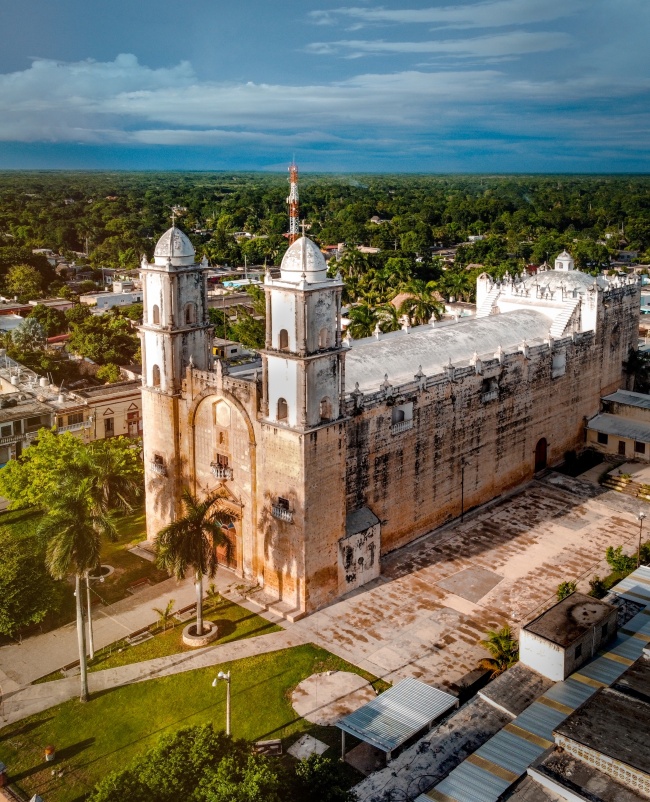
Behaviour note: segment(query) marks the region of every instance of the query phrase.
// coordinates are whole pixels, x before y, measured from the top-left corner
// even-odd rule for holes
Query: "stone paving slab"
[[[377,696],[373,688],[364,678],[355,673],[342,671],[331,671],[312,675],[301,682],[292,692],[292,705],[297,714],[313,723],[323,726],[332,726],[341,718],[356,710]]]
[[[287,751],[291,755],[298,760],[306,759],[313,754],[322,755],[330,746],[312,736],[305,734],[298,739]]]
[[[437,585],[471,602],[477,603],[503,579],[501,575],[480,567],[475,567],[462,570],[446,579],[439,582]]]

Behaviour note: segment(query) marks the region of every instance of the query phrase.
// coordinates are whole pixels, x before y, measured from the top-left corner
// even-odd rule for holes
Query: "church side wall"
[[[613,368],[603,376],[603,351],[590,332],[547,345],[529,347],[527,354],[511,354],[482,363],[479,374],[474,367],[457,368],[446,375],[426,379],[420,388],[416,383],[385,399],[368,399],[361,410],[349,409],[347,468],[346,475],[347,507],[351,510],[367,505],[382,522],[382,554],[392,550],[461,514],[461,466],[463,458],[469,462],[464,471],[464,510],[485,502],[533,477],[535,466],[535,448],[542,437],[548,441],[548,464],[560,462],[567,451],[579,449],[583,442],[584,419],[598,412],[602,379],[613,380]],[[393,405],[412,402],[413,406],[413,428],[404,430],[390,425]],[[498,380],[498,394],[486,392],[483,381],[488,377]],[[566,367],[553,370],[553,353],[566,355]]]

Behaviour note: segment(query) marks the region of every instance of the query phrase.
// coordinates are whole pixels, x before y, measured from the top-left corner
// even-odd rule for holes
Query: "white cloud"
[[[650,76],[646,73],[602,77],[592,70],[559,80],[540,80],[495,69],[426,69],[356,74],[339,81],[298,84],[201,81],[187,62],[167,69],[151,70],[132,56],[119,56],[115,61],[67,63],[37,60],[26,70],[0,76],[0,140],[100,143],[172,146],[211,146],[233,150],[251,148],[267,154],[282,149],[327,149],[331,153],[424,154],[446,147],[442,143],[455,141],[460,153],[473,138],[495,154],[514,138],[561,144],[564,150],[591,150],[604,147],[648,150],[641,146],[650,124],[645,93],[650,92]],[[488,52],[499,52],[492,36]]]
[[[444,6],[419,9],[372,7],[345,7],[324,11],[312,11],[310,15],[313,21],[319,24],[340,24],[341,18],[354,20],[368,24],[413,24],[422,25],[431,24],[435,26],[461,28],[489,28],[551,21],[572,15],[589,6],[588,0],[488,0],[488,2],[472,3],[462,3]]]
[[[546,52],[570,46],[573,40],[567,33],[514,31],[501,34],[461,39],[452,39],[432,41],[341,40],[327,43],[323,42],[309,44],[306,49],[312,53],[330,55],[344,51],[354,55],[403,54],[443,54],[460,57],[495,57],[512,56],[538,52]]]

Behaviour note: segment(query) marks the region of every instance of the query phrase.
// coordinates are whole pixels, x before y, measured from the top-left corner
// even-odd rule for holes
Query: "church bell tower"
[[[261,431],[260,472],[265,478],[265,501],[268,517],[263,516],[267,548],[264,571],[264,591],[298,611],[316,609],[339,595],[337,566],[339,542],[345,532],[345,428],[343,412],[345,350],[341,340],[341,300],[343,285],[340,276],[328,278],[324,256],[314,242],[303,236],[291,244],[283,257],[279,279],[266,275],[266,344],[263,352],[263,398],[260,413]]]
[[[341,299],[343,283],[340,277],[328,279],[325,259],[314,242],[303,236],[292,244],[283,258],[280,279],[272,279],[268,273],[265,282],[267,320],[265,349],[263,353],[264,377],[264,414],[266,419],[296,429],[305,430],[338,419],[340,415],[344,385],[344,350],[341,340]]]
[[[140,328],[142,355],[142,371],[143,439],[148,539],[152,540],[161,527],[176,517],[181,490],[181,467],[179,417],[179,404],[182,382],[188,366],[192,365],[201,370],[210,370],[211,325],[207,315],[206,260],[196,264],[194,247],[187,236],[173,225],[159,240],[154,251],[154,262],[150,263],[143,257],[140,270],[143,289],[143,322]]]

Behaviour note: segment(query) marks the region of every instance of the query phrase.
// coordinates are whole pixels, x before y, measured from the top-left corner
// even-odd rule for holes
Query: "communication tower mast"
[[[299,207],[298,184],[298,169],[296,164],[292,163],[288,168],[290,175],[289,179],[290,185],[290,193],[286,201],[289,207],[289,232],[288,239],[291,244],[299,238]]]

